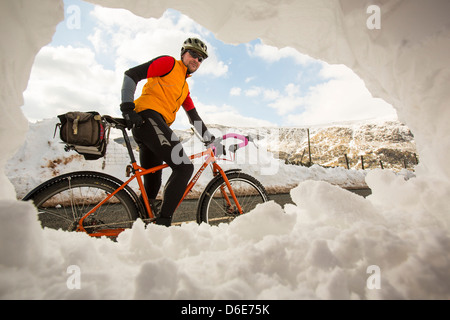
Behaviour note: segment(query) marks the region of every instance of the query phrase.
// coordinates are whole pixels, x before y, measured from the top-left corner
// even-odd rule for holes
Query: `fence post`
[[[348,159],[347,154],[344,154],[345,159],[346,163],[347,169],[349,169],[349,163]]]
[[[302,162],[304,155],[306,151],[306,150],[305,148],[300,159],[300,165],[303,165],[303,162]]]
[[[361,162],[362,170],[364,170],[364,164],[363,157],[361,154]]]
[[[313,164],[312,163],[311,152],[310,140],[310,136],[309,127],[307,130],[308,139],[308,143],[309,157],[309,165]]]

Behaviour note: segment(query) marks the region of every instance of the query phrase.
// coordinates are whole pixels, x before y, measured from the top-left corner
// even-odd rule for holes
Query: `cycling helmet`
[[[181,55],[182,55],[188,50],[193,50],[197,52],[202,55],[205,60],[208,56],[207,49],[207,47],[204,42],[196,38],[189,38],[184,41],[181,51]]]

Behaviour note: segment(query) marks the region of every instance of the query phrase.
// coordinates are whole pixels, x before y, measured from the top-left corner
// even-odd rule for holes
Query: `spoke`
[[[204,206],[205,211],[202,218],[209,223],[214,224],[218,224],[222,222],[229,222],[233,220],[239,215],[238,206],[235,202],[225,182],[223,182],[212,189],[210,194],[208,191],[208,199]],[[255,182],[251,178],[237,176],[229,178],[230,185],[244,214],[254,209],[259,203],[264,203],[267,199],[262,186],[258,186],[259,182]]]
[[[38,212],[38,214],[48,214],[52,216],[57,217],[68,222],[73,222],[73,220],[69,219],[66,214],[66,216],[65,216],[56,212],[49,211],[40,209]]]

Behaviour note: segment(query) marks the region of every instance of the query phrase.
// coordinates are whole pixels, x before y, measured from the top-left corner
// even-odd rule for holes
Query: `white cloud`
[[[248,77],[245,79],[245,83],[248,83],[254,80],[255,79],[257,78],[254,76],[250,77]]]
[[[238,87],[234,87],[230,89],[230,95],[233,96],[240,96],[241,94],[242,89]]]
[[[279,48],[259,43],[254,45],[248,44],[247,47],[247,53],[252,57],[258,57],[272,63],[278,61],[283,58],[293,58],[296,64],[304,65],[316,61],[310,57],[304,54],[300,53],[295,49],[288,47],[283,48],[279,49]]]
[[[318,75],[324,80],[320,84],[310,87],[306,93],[304,93],[305,89],[298,84],[290,83],[285,86],[282,92],[275,89],[268,89],[261,87],[253,87],[244,91],[245,95],[251,97],[259,96],[266,101],[268,106],[276,110],[277,114],[284,118],[284,125],[297,126],[303,126],[355,120],[361,120],[384,117],[385,118],[396,118],[396,113],[393,107],[381,99],[377,99],[373,98],[365,86],[362,80],[350,69],[342,65],[333,65],[324,64]]]
[[[24,93],[24,102],[23,111],[31,122],[45,118],[51,118],[61,113],[78,110],[83,111],[95,110],[106,114],[117,115],[120,96],[121,80],[115,72],[105,69],[96,62],[94,52],[87,48],[59,47],[48,46],[41,49],[35,60],[27,89]]]
[[[244,93],[247,97],[255,97],[260,96],[263,92],[263,88],[254,86],[249,89],[245,90]]]
[[[127,69],[161,55],[170,55],[180,60],[181,45],[187,37],[198,37],[206,43],[208,47],[209,58],[204,61],[202,66],[196,74],[217,77],[224,76],[228,71],[228,65],[218,59],[213,46],[205,39],[210,33],[188,17],[171,11],[166,11],[161,18],[157,19],[152,18],[148,19],[136,16],[126,10],[105,8],[96,6],[92,13],[93,17],[99,22],[94,34],[88,37],[99,52],[115,52],[117,57],[116,64],[116,69]],[[106,43],[110,44],[108,48],[103,45]]]
[[[303,98],[296,95],[292,96],[298,102],[298,106],[303,110],[299,112],[293,109],[285,112],[287,125],[302,126],[358,120],[362,120],[383,117],[389,117],[396,118],[396,113],[392,106],[381,99],[377,99],[373,98],[365,86],[363,81],[352,71],[346,67],[341,65],[325,65],[321,71],[322,76],[330,81],[317,85],[311,88],[307,94]],[[283,105],[283,102],[277,100],[277,105]]]
[[[308,56],[300,53],[295,49],[287,47],[282,49],[260,43],[253,45],[248,43],[247,52],[250,57],[260,58],[269,63],[274,63],[284,58],[293,58],[296,64],[304,66],[313,63],[319,63],[322,67],[318,76],[323,79],[322,83],[309,88],[305,95],[299,85],[292,83],[288,84],[281,93],[274,89],[267,89],[259,87],[253,87],[245,92],[247,96],[256,96],[262,94],[265,100],[271,101],[268,106],[275,109],[278,114],[284,118],[284,124],[288,125],[299,126],[354,120],[362,120],[381,117],[396,117],[396,113],[392,106],[380,99],[374,99],[369,92],[360,78],[350,69],[342,65],[331,65],[315,60]],[[301,69],[298,76],[302,74]]]
[[[290,83],[284,89],[284,94],[279,94],[276,92],[268,92],[268,96],[275,98],[275,102],[269,103],[269,107],[274,108],[280,116],[287,115],[299,108],[304,103],[304,98],[300,94],[300,89],[299,85],[297,85]]]
[[[196,107],[201,118],[207,124],[215,124],[227,126],[250,127],[272,127],[277,126],[269,121],[242,115],[235,107],[228,105],[221,105],[221,106],[206,104],[200,102],[196,102]],[[177,116],[177,123],[173,126],[182,128],[190,125],[184,112],[179,112]]]
[[[225,76],[228,72],[228,65],[226,65],[223,61],[219,61],[215,55],[213,54],[211,55],[210,49],[208,52],[210,55],[202,64],[201,68],[196,72],[196,75],[206,75],[216,77],[220,77]]]
[[[269,100],[275,100],[279,97],[280,93],[278,90],[274,89],[267,89],[263,91],[264,99]]]
[[[292,83],[290,83],[285,87],[285,91],[287,95],[291,96],[295,96],[299,94],[300,92],[300,86]]]

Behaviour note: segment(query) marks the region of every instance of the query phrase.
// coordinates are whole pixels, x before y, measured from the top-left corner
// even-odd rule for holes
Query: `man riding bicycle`
[[[141,166],[146,169],[160,165],[164,162],[171,166],[172,172],[165,186],[160,213],[156,219],[156,224],[170,226],[173,214],[185,190],[194,169],[193,165],[184,151],[176,134],[170,129],[170,125],[174,122],[177,112],[182,106],[186,112],[190,122],[201,134],[205,142],[214,139],[198,114],[190,95],[189,87],[186,81],[201,65],[202,61],[208,57],[207,46],[200,40],[196,38],[188,38],[183,44],[181,51],[181,61],[169,56],[160,56],[148,62],[125,71],[122,89],[122,102],[120,107],[128,129],[132,129],[133,136],[139,147],[139,156]],[[144,184],[146,192],[153,209],[156,198],[162,183],[162,171],[144,176]],[[137,83],[144,79],[148,79],[140,97],[134,100]]]

